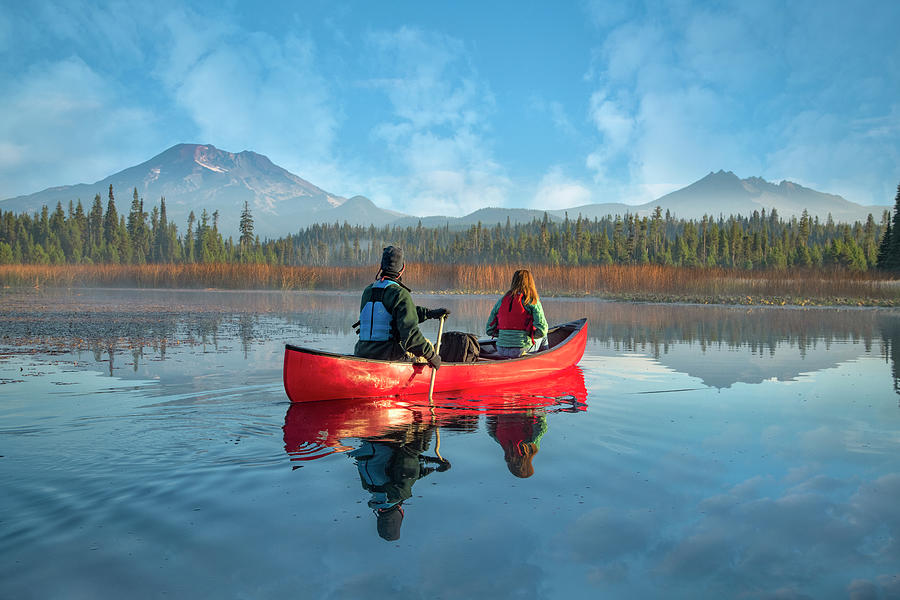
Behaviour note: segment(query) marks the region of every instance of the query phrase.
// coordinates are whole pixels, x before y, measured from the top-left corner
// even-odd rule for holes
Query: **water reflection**
[[[547,431],[547,418],[545,409],[538,409],[517,413],[492,415],[487,417],[487,427],[489,435],[502,447],[505,461],[510,472],[515,476],[521,478],[529,478],[534,474],[533,457],[539,452],[541,439]]]
[[[880,320],[880,326],[883,343],[883,353],[885,361],[889,361],[891,365],[894,389],[900,395],[900,363],[898,363],[898,355],[900,355],[900,318],[892,317],[885,317]]]
[[[351,326],[358,316],[358,293],[160,291],[134,290],[84,290],[76,294],[4,295],[5,318],[0,327],[3,347],[48,352],[91,351],[96,363],[103,363],[111,375],[126,365],[136,372],[146,360],[165,360],[176,347],[200,348],[204,352],[227,352],[230,341],[239,340],[243,358],[249,359],[253,347],[272,343],[277,353],[280,344],[293,343],[338,352],[350,352],[354,338]],[[549,322],[564,322],[586,316],[592,352],[610,355],[641,352],[673,370],[697,377],[707,386],[725,389],[737,383],[760,383],[771,379],[790,381],[803,374],[825,370],[867,354],[881,356],[892,365],[894,390],[900,393],[900,367],[897,363],[900,323],[900,311],[889,309],[838,309],[661,305],[608,302],[590,298],[572,299],[545,298],[544,305]],[[453,329],[481,333],[493,301],[488,296],[440,296],[440,302],[452,309]],[[432,324],[425,324],[426,335],[435,336]],[[417,301],[428,304],[428,295],[416,295]]]
[[[412,486],[423,477],[449,470],[452,464],[441,452],[441,430],[462,434],[476,434],[479,430],[479,421],[484,418],[488,435],[501,446],[506,467],[515,477],[527,478],[534,474],[533,460],[548,429],[548,415],[584,412],[587,408],[584,375],[579,367],[573,367],[556,376],[530,384],[532,389],[526,392],[508,387],[480,390],[476,393],[457,392],[436,395],[431,403],[422,398],[411,399],[387,398],[372,400],[342,400],[292,404],[288,408],[283,429],[285,449],[291,461],[302,463],[345,451],[355,461],[362,488],[369,493],[368,506],[374,510],[378,535],[389,542],[398,539],[405,512],[404,502],[412,497]]]
[[[432,424],[415,423],[400,431],[391,431],[382,436],[363,439],[359,447],[348,454],[356,461],[362,487],[372,495],[367,505],[375,511],[378,535],[389,542],[400,538],[400,528],[404,515],[403,502],[412,496],[412,486],[419,480],[434,472],[444,472],[450,468],[450,461],[441,457],[437,448],[434,456],[426,456],[436,426]]]
[[[589,350],[571,380],[520,389],[437,395],[433,402],[404,398],[289,405],[279,382],[285,341],[338,352],[353,348],[348,319],[359,306],[356,294],[231,295],[215,292],[140,292],[57,301],[43,295],[35,306],[5,306],[0,326],[0,352],[0,471],[3,477],[0,512],[11,526],[1,539],[0,597],[108,597],[128,594],[139,580],[140,596],[255,597],[296,594],[299,585],[312,597],[379,597],[397,594],[396,565],[404,565],[401,593],[415,597],[532,597],[538,589],[573,598],[896,597],[898,592],[900,471],[896,385],[900,325],[895,310],[803,310],[614,304],[585,299],[545,299],[544,308],[553,323],[584,316],[591,319]],[[478,331],[487,299],[441,296],[454,313],[453,329]],[[197,572],[230,574],[199,581]],[[382,537],[398,536],[386,553]]]

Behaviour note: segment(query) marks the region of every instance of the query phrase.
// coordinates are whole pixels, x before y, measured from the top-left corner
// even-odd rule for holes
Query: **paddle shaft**
[[[446,315],[442,315],[440,318],[438,333],[437,338],[434,349],[435,353],[439,353],[444,322]],[[431,378],[430,382],[429,393],[429,400],[431,403],[435,381],[437,369],[432,368]]]
[[[437,369],[432,368],[429,392],[429,401],[432,417],[434,419],[433,391]],[[437,354],[439,352],[443,328],[445,317],[446,319],[446,313],[440,317],[438,333],[434,350]],[[435,449],[436,455],[442,462],[444,460],[440,453],[440,427],[436,427],[436,445]]]

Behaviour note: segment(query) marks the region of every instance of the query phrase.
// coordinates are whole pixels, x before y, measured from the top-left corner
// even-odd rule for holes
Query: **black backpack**
[[[463,363],[476,362],[480,354],[480,346],[478,342],[478,338],[473,334],[454,331],[448,331],[443,334],[439,353],[442,361],[452,363]]]

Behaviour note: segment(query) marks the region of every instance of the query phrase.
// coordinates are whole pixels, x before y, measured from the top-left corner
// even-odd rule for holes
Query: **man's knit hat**
[[[394,246],[389,246],[384,248],[380,266],[383,275],[394,277],[398,277],[404,266],[403,253],[401,248]]]
[[[377,530],[380,537],[388,541],[394,541],[400,538],[400,531],[404,513],[401,506],[398,504],[390,508],[384,509],[379,509],[376,514],[377,516]]]

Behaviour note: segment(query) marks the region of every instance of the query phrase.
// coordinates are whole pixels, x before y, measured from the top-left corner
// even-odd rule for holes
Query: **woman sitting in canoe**
[[[416,357],[423,357],[436,370],[442,361],[430,342],[420,332],[418,324],[427,319],[439,318],[450,313],[446,308],[428,309],[414,305],[409,289],[402,282],[401,277],[405,267],[402,251],[399,247],[389,246],[384,248],[379,272],[374,283],[366,287],[361,298],[359,329],[360,340],[355,345],[354,355],[360,357],[396,361],[409,361]]]
[[[548,327],[532,275],[528,270],[522,269],[514,273],[510,289],[497,301],[490,314],[486,328],[486,334],[496,338],[497,356],[507,358],[515,358],[540,349],[548,330]]]

